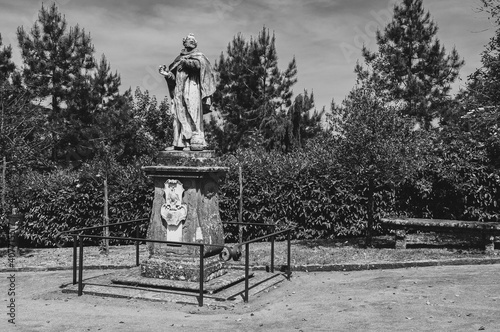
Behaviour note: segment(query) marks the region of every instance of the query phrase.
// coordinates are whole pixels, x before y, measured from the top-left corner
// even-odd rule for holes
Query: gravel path
[[[183,305],[178,304],[86,296],[61,293],[59,286],[71,280],[71,271],[0,273],[4,313],[0,323],[0,331],[155,331],[398,331],[500,331],[500,265],[483,265],[479,266],[455,266],[345,272],[294,273],[290,282],[286,281],[276,288],[251,298],[248,304],[240,303],[229,309]],[[9,323],[6,305],[13,297],[15,301],[15,324]],[[16,295],[9,298],[6,290],[13,275]],[[89,276],[104,273],[98,269],[85,273]]]

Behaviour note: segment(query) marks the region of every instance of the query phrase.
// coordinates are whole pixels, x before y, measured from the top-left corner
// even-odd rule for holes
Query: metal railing
[[[99,229],[112,226],[128,224],[132,223],[136,223],[136,238],[139,238],[139,222],[149,220],[149,218],[142,218],[140,219],[136,219],[128,221],[104,225],[95,226],[69,230],[58,233],[55,237],[55,241],[64,234],[68,235],[73,237],[73,284],[76,284],[76,273],[77,265],[76,267],[77,247],[77,236],[80,234],[73,234],[73,232],[80,232],[88,230]],[[136,241],[135,245],[136,249],[136,266],[139,266],[139,245],[141,241],[145,241],[142,238],[140,241]],[[59,243],[57,243],[58,248],[63,246]]]
[[[121,241],[136,241],[136,266],[139,266],[139,242],[161,243],[169,245],[184,246],[194,246],[199,247],[200,270],[199,281],[199,295],[198,300],[199,306],[203,306],[204,296],[204,250],[205,246],[220,247],[227,247],[224,245],[212,244],[156,240],[140,238],[137,236],[136,238],[104,236],[85,234],[76,234],[72,232],[81,232],[85,230],[89,230],[147,220],[148,219],[137,219],[131,221],[72,230],[62,232],[57,235],[56,239],[63,234],[73,237],[73,285],[78,284],[78,297],[83,294],[83,238],[105,239]],[[240,243],[239,246],[245,246],[245,279],[244,302],[248,302],[249,298],[249,256],[249,244],[271,238],[271,272],[274,272],[274,238],[279,235],[286,233],[287,241],[287,264],[285,274],[287,279],[290,280],[291,274],[291,233],[294,228],[289,228]],[[77,242],[79,245],[79,251],[77,254]],[[138,236],[138,225],[135,232]],[[260,225],[275,226],[266,224],[255,224]],[[78,268],[78,279],[77,276],[77,266]],[[78,257],[78,265],[77,262],[77,255]]]

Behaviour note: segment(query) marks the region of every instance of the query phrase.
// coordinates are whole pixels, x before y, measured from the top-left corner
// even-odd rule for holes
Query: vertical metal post
[[[203,287],[204,285],[204,245],[202,245],[198,248],[200,249],[200,274],[199,297],[199,306],[201,307],[203,306],[204,294],[203,295],[204,291]]]
[[[139,241],[136,241],[136,266],[139,266]],[[137,220],[136,225],[136,238],[139,238],[139,223]]]
[[[243,241],[242,240],[243,231],[242,226],[243,218],[242,213],[243,215],[243,189],[242,172],[242,168],[243,167],[239,166],[239,196],[240,194],[239,201],[239,205],[238,224],[239,222],[238,229],[238,236],[240,245]]]
[[[274,263],[275,249],[274,247],[275,243],[274,239],[274,235],[272,235],[271,238],[271,263],[270,269],[271,273],[274,273]]]
[[[80,237],[79,235],[79,246],[80,244],[79,252],[79,272],[78,291],[78,296],[81,296],[83,292],[83,237]]]
[[[245,291],[244,302],[248,302],[249,298],[249,273],[249,243],[245,243]]]
[[[73,235],[73,284],[74,286],[77,282],[77,236],[75,235]]]
[[[291,243],[290,230],[288,230],[287,235],[287,279],[290,280],[291,274]]]

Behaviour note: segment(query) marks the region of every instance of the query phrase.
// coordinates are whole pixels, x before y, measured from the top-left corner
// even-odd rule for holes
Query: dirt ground
[[[276,288],[251,298],[249,303],[238,303],[229,309],[123,299],[76,295],[62,293],[59,286],[72,280],[72,271],[0,273],[0,288],[3,312],[0,322],[0,331],[223,331],[479,331],[500,331],[500,265],[474,265],[346,272],[319,272],[315,273],[295,272],[290,281],[285,281]],[[11,274],[15,274],[15,325],[8,322],[9,287]],[[86,272],[86,277],[109,272],[95,270]]]

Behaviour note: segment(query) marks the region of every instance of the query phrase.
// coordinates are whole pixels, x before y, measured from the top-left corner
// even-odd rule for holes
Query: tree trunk
[[[109,220],[108,193],[108,189],[107,174],[104,178],[104,200],[103,225],[106,226],[109,224]],[[107,255],[109,254],[109,239],[103,239],[103,253]],[[103,236],[108,237],[109,237],[109,227],[104,227],[103,230]]]
[[[1,196],[2,212],[4,214],[6,214],[6,208],[7,210],[6,203],[6,194],[7,190],[6,177],[6,171],[7,165],[6,156],[3,156],[2,169],[2,192]]]
[[[365,243],[366,247],[371,247],[372,245],[372,235],[373,231],[374,215],[374,190],[375,188],[373,179],[370,179],[369,181],[368,194],[367,192],[368,198],[367,215],[368,219],[367,222],[366,235],[366,239]]]

